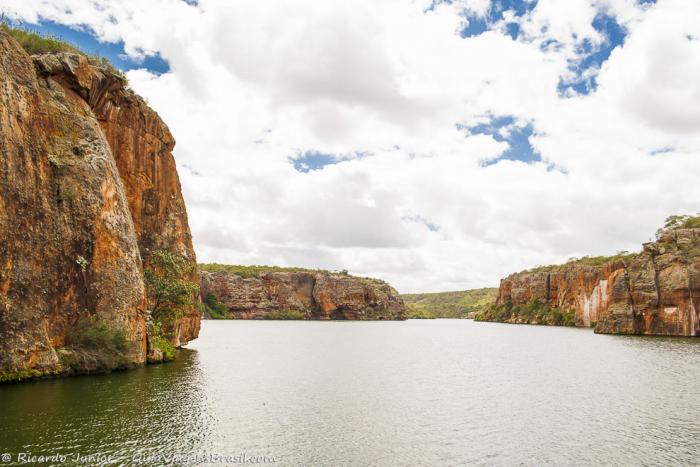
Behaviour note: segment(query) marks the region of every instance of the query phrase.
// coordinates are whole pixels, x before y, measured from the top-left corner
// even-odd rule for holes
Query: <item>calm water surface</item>
[[[236,456],[274,456],[276,465],[580,465],[584,464],[651,465],[700,465],[700,339],[646,338],[594,335],[590,330],[482,323],[460,320],[421,320],[404,322],[268,322],[252,321],[204,322],[200,338],[179,354],[178,362],[104,376],[74,378],[0,387],[0,453],[11,453],[15,462],[20,452],[42,455],[65,454],[69,463],[76,463],[74,454],[100,456],[83,459],[87,464],[182,465],[208,458],[216,466],[216,456],[228,456],[232,466]]]

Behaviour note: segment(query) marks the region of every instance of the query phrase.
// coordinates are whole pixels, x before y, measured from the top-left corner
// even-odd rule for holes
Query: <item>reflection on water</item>
[[[0,410],[3,416],[3,428],[0,438],[2,452],[29,452],[39,455],[109,455],[115,459],[163,453],[174,448],[173,441],[177,444],[176,450],[188,452],[206,445],[212,412],[206,408],[205,401],[201,396],[204,382],[199,369],[197,351],[187,350],[180,352],[177,362],[108,375],[43,381],[0,387]]]
[[[177,362],[97,377],[82,377],[0,387],[0,451],[16,456],[21,452],[39,455],[100,455],[105,464],[183,464],[206,460],[203,456],[230,456],[229,464],[246,456],[274,456],[277,465],[435,465],[468,463],[546,465],[575,464],[691,464],[700,462],[700,390],[700,339],[645,338],[595,335],[589,330],[508,325],[451,320],[420,320],[405,322],[272,322],[248,321],[204,322],[200,339],[179,354]]]

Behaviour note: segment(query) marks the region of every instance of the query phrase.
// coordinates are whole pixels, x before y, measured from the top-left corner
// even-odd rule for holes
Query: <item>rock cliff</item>
[[[30,57],[12,37],[0,28],[0,237],[0,379],[5,380],[60,373],[101,371],[144,363],[150,349],[142,262],[150,249],[163,248],[185,256],[194,266],[195,258],[175,164],[171,152],[175,142],[163,121],[137,96],[127,89],[123,78],[103,68],[91,65],[83,54],[63,53]],[[194,308],[171,329],[171,341],[178,346],[198,336],[199,314]],[[110,356],[96,347],[95,333],[109,337],[116,347]],[[87,336],[76,336],[76,329],[88,329]]]
[[[233,272],[222,270],[213,272],[207,271],[200,271],[202,280],[200,289],[204,301],[208,294],[213,294],[228,310],[237,319],[273,319],[279,317],[305,319],[332,320],[405,320],[405,305],[394,288],[380,280],[316,271],[281,272],[273,271],[262,271],[249,277],[243,277]]]
[[[485,318],[494,318],[499,312],[502,321],[527,322],[528,313],[512,313],[516,309],[523,310],[535,302],[562,312],[573,312],[576,326],[592,326],[599,333],[689,336],[700,336],[700,228],[676,228],[661,233],[656,241],[645,244],[641,253],[621,255],[604,262],[598,258],[590,264],[584,259],[561,265],[513,274],[501,280],[495,312]]]

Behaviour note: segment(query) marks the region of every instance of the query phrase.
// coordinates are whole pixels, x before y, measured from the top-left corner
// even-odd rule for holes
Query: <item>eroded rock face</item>
[[[245,278],[230,272],[211,272],[201,271],[201,291],[204,298],[210,291],[239,319],[264,319],[277,312],[291,311],[303,313],[306,319],[389,320],[404,320],[405,306],[395,289],[383,281],[321,272],[265,272],[256,277]]]
[[[63,345],[68,331],[83,316],[94,315],[125,330],[129,347],[125,361],[135,365],[145,360],[146,342],[145,323],[142,313],[145,307],[140,255],[124,189],[117,167],[97,121],[88,104],[78,96],[55,82],[38,78],[31,60],[16,42],[0,30],[0,206],[0,369],[4,372],[33,370],[43,373],[61,372],[61,365],[56,349]]]
[[[115,368],[145,363],[148,345],[142,263],[143,248],[164,247],[182,252],[195,261],[171,151],[173,142],[164,124],[140,99],[128,91],[118,77],[89,65],[84,57],[69,53],[30,58],[4,31],[0,30],[0,373],[1,379],[67,372],[66,358],[83,363],[85,372],[99,367],[88,353],[72,355],[64,348],[67,337],[80,320],[90,317],[110,328],[124,333],[126,344],[116,360],[103,363]],[[179,326],[181,343],[197,336],[200,315],[193,313]],[[133,181],[134,166],[150,174],[149,190]]]
[[[126,192],[129,208],[142,257],[148,267],[148,250],[165,249],[188,258],[193,266],[190,281],[199,282],[186,209],[172,151],[176,143],[168,128],[158,115],[138,96],[125,88],[124,83],[119,77],[90,65],[84,57],[76,54],[64,53],[33,57],[38,71],[77,94],[87,103],[99,122],[113,155]],[[180,345],[198,337],[200,319],[198,310],[194,307],[177,325],[174,335],[174,345]]]
[[[663,235],[658,241],[644,245],[643,251],[624,260],[616,261],[600,266],[577,264],[564,265],[544,272],[525,272],[513,274],[501,281],[497,303],[522,306],[535,299],[564,310],[575,310],[577,326],[593,326],[598,333],[693,336],[700,335],[700,229],[677,229]]]
[[[596,332],[609,333],[696,336],[700,334],[700,229],[679,229],[667,233],[656,242],[645,244],[643,251],[626,264],[624,268],[616,270],[610,277],[607,284],[609,299],[609,305],[599,316]]]

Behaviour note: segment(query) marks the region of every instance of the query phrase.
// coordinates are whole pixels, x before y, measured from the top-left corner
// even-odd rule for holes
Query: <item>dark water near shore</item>
[[[233,465],[244,456],[273,456],[275,465],[583,465],[605,464],[628,465],[700,465],[700,339],[646,338],[594,335],[591,330],[510,325],[451,320],[425,320],[402,322],[282,322],[236,321],[203,323],[200,339],[179,354],[177,362],[109,375],[56,380],[0,387],[0,453],[10,453],[15,464],[19,455],[66,455],[65,464],[76,464],[75,453],[85,456],[83,464],[182,465],[204,461],[210,465]]]

